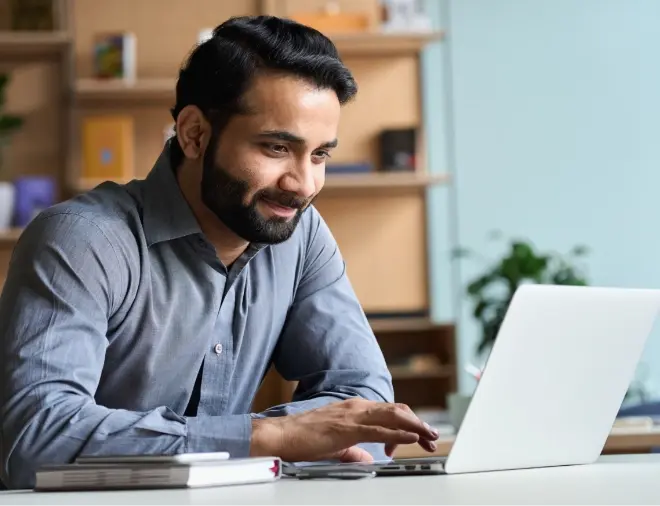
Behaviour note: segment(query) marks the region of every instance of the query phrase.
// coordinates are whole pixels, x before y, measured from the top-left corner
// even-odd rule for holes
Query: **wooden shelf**
[[[342,56],[386,56],[412,54],[418,53],[429,43],[442,39],[444,36],[443,32],[415,33],[386,33],[379,33],[335,34],[330,36]]]
[[[173,99],[176,86],[176,78],[140,78],[131,83],[119,80],[102,80],[91,78],[78,79],[75,85],[77,99],[89,101],[110,100],[168,101]],[[428,43],[439,40],[443,37],[443,32],[432,32],[428,33],[372,33],[339,35],[331,36],[342,56],[386,56],[418,53]]]
[[[439,366],[431,369],[421,370],[415,370],[405,366],[390,366],[389,370],[393,380],[408,380],[434,378],[448,378],[452,376],[453,372],[452,368]]]
[[[69,47],[71,40],[70,36],[65,32],[54,31],[50,32],[8,31],[0,31],[0,57],[6,58],[46,57],[61,54],[65,49]]]
[[[175,99],[176,80],[169,78],[138,79],[132,82],[120,80],[106,80],[90,78],[76,80],[75,87],[76,99],[80,101],[102,101],[109,100],[163,102]]]
[[[412,317],[407,318],[402,317],[400,318],[378,318],[370,319],[369,323],[374,333],[381,334],[391,332],[419,331],[430,330],[439,326],[435,324],[428,318]]]
[[[423,189],[429,186],[446,183],[450,178],[444,174],[385,173],[374,173],[372,174],[346,175],[330,175],[326,177],[325,185],[321,193],[323,195],[329,194],[334,195],[355,191],[364,192],[379,192]],[[75,183],[72,189],[79,192],[90,190],[105,180],[81,180]],[[386,320],[385,325],[390,325],[392,321]],[[120,184],[125,184],[127,181],[116,181]]]
[[[339,194],[349,191],[372,192],[399,192],[403,190],[423,190],[428,187],[439,184],[446,184],[449,180],[449,176],[445,174],[411,173],[395,172],[390,173],[384,172],[377,172],[369,174],[336,175],[332,174],[326,176],[325,185],[321,193],[322,195],[331,194]]]
[[[13,229],[0,230],[0,245],[6,244],[10,244],[15,243],[18,239],[22,232],[22,229],[16,228],[11,228]]]

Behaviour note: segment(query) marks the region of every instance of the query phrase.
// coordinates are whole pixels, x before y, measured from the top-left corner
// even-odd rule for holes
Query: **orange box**
[[[93,180],[125,180],[133,177],[134,169],[134,126],[133,117],[126,115],[115,115],[113,116],[93,116],[84,118],[82,128],[82,165],[81,178]]]

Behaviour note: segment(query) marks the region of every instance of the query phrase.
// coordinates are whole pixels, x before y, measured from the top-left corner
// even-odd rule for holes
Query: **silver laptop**
[[[524,285],[515,293],[469,407],[447,458],[406,459],[365,464],[312,465],[317,469],[369,469],[378,475],[395,474],[450,474],[584,464],[592,463],[600,456],[635,371],[660,308],[660,290],[542,285]]]

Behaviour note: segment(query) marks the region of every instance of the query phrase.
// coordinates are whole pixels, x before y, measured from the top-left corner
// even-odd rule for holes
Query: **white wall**
[[[478,335],[461,292],[462,306],[451,301],[477,271],[470,261],[451,267],[448,252],[456,242],[486,254],[496,252],[486,238],[491,229],[500,229],[507,235],[527,237],[540,247],[564,251],[581,242],[593,250],[588,262],[591,284],[638,287],[660,287],[660,107],[660,0],[430,0],[428,5],[436,20],[448,31],[449,39],[426,54],[427,96],[435,96],[426,124],[438,142],[431,142],[432,170],[452,170],[456,181],[453,189],[435,190],[429,208],[433,258],[434,316],[441,321],[458,314],[460,361],[471,360]],[[653,333],[642,363],[649,366],[652,374],[648,383],[656,395],[660,394],[660,333]],[[464,374],[460,386],[465,391],[474,386]]]

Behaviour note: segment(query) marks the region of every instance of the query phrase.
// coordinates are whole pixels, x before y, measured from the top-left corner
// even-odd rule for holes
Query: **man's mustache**
[[[278,205],[294,209],[303,209],[310,203],[312,199],[304,199],[294,194],[285,192],[281,192],[270,190],[264,190],[258,194],[257,197],[266,199]]]

